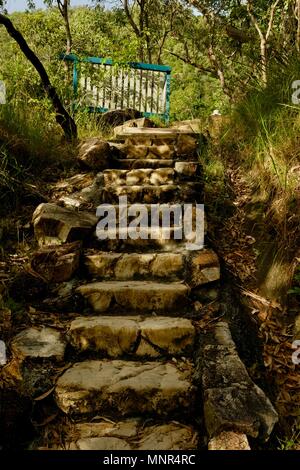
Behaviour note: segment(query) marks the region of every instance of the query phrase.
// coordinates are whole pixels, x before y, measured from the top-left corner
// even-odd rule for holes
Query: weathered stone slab
[[[279,418],[271,403],[262,390],[256,386],[249,376],[246,368],[238,356],[227,322],[219,322],[216,327],[212,338],[207,338],[208,344],[203,348],[202,361],[202,380],[205,424],[210,437],[214,437],[224,431],[230,431],[255,437],[261,437],[267,440]]]
[[[127,171],[125,170],[107,170],[103,173],[105,186],[107,187],[113,185],[125,185],[129,186],[140,185],[145,185],[174,184],[174,170],[171,168],[161,168],[156,170],[148,169],[136,169]]]
[[[144,203],[149,204],[173,202],[184,203],[193,203],[201,200],[203,185],[199,182],[188,182],[184,184],[173,184],[151,185],[132,185],[112,186],[103,190],[102,202],[112,203],[113,204],[119,202],[119,197],[126,195],[129,203]]]
[[[195,396],[195,389],[191,381],[192,373],[191,364],[183,363],[180,368],[170,363],[150,362],[130,362],[115,360],[111,361],[87,361],[75,364],[58,379],[55,392],[55,397],[57,404],[62,411],[68,414],[111,413],[116,413],[120,416],[127,416],[147,413],[160,416],[166,416],[172,413],[188,411],[191,413],[193,409]]]
[[[189,288],[185,285],[181,283],[175,283],[165,284],[143,281],[130,281],[126,282],[122,281],[113,281],[109,282],[98,282],[84,285],[76,289],[76,292],[86,298],[95,312],[104,312],[114,307],[120,307],[134,311],[166,311],[175,310],[186,305],[188,300]]]
[[[54,246],[43,247],[34,253],[31,260],[31,268],[49,282],[57,283],[70,280],[78,268],[79,267],[80,249],[81,245],[79,241],[74,243],[66,244],[62,246]]]
[[[27,358],[34,359],[53,359],[62,360],[64,355],[65,347],[65,343],[60,332],[54,329],[46,327],[42,328],[33,328],[33,327],[22,331],[14,338],[11,344],[11,349],[16,356],[23,359]]]
[[[98,138],[91,138],[83,141],[79,144],[78,151],[78,158],[80,162],[90,169],[98,171],[103,170],[110,167],[112,161],[112,157],[110,145],[105,141]]]
[[[246,434],[241,434],[230,431],[225,431],[210,440],[208,446],[208,450],[215,451],[229,451],[235,450],[240,451],[251,450],[249,444]]]
[[[185,134],[180,134],[177,139],[176,142],[175,147],[175,151],[178,156],[196,156],[198,147],[198,141],[196,136]]]
[[[149,118],[143,117],[142,118],[134,119],[124,122],[124,124],[120,126],[115,127],[114,130],[114,136],[116,137],[122,133],[124,129],[129,128],[148,128],[155,127],[155,124]]]
[[[196,251],[191,254],[188,262],[189,264],[189,270],[190,276],[187,282],[188,282],[191,287],[195,287],[219,280],[220,278],[220,266],[218,257],[213,250],[205,250],[201,251]]]
[[[102,279],[121,280],[155,279],[178,280],[185,280],[188,285],[193,288],[218,280],[220,277],[220,268],[218,258],[212,250],[208,250],[198,251],[194,253],[182,250],[178,252],[130,253],[109,253],[105,252],[87,253],[84,257],[85,265],[90,276]]]
[[[136,169],[144,169],[146,168],[159,169],[163,167],[173,167],[174,163],[174,159],[160,159],[152,158],[154,159],[149,158],[143,159],[129,159],[121,158],[117,160],[117,162],[118,168],[127,170]]]
[[[180,161],[176,161],[175,164],[175,171],[179,177],[191,178],[194,177],[198,174],[199,170],[199,164],[196,162],[187,162],[189,161],[184,162]]]
[[[192,450],[197,448],[198,437],[197,433],[193,427],[173,422],[162,424],[148,425],[141,420],[133,419],[128,419],[124,421],[111,422],[103,421],[95,423],[80,423],[73,425],[66,435],[64,449],[71,450],[173,450]]]
[[[69,342],[79,351],[84,351],[89,350],[103,353],[111,357],[117,357],[127,354],[134,354],[138,356],[148,356],[153,358],[168,354],[175,355],[183,355],[190,349],[194,342],[195,336],[195,329],[190,320],[179,318],[161,317],[157,316],[143,319],[142,317],[130,316],[111,316],[105,317],[79,317],[72,322],[68,333]]]
[[[190,135],[194,136],[196,135],[193,131],[187,130],[182,130],[174,128],[133,128],[127,127],[129,128],[124,128],[121,132],[116,135],[116,137],[125,138],[143,138],[148,137],[154,139],[176,139],[179,135],[190,136]]]
[[[78,211],[68,208],[64,208],[52,203],[47,203],[45,204],[40,204],[34,212],[32,220],[34,227],[34,232],[40,246],[47,245],[53,245],[68,242],[72,242],[76,240],[81,240],[90,235],[99,220],[95,215],[85,211]]]

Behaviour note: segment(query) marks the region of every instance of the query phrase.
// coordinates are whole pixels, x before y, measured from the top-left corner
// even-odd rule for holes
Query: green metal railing
[[[115,109],[126,108],[131,108],[139,111],[146,117],[158,116],[168,122],[170,114],[171,72],[171,67],[163,65],[140,63],[132,62],[124,64],[116,64],[112,60],[99,57],[88,57],[80,58],[73,54],[68,55],[62,54],[59,58],[73,63],[73,78],[74,104],[75,108],[85,108],[92,112],[97,112],[101,113]]]

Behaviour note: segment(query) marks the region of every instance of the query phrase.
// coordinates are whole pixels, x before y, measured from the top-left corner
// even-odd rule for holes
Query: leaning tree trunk
[[[56,121],[62,128],[67,140],[70,140],[77,137],[77,128],[76,123],[64,107],[57,93],[56,89],[52,85],[44,66],[36,55],[28,45],[22,34],[17,30],[15,28],[13,24],[7,16],[0,14],[0,24],[4,25],[9,35],[15,40],[26,57],[31,63],[38,73],[41,79],[43,86],[48,97],[51,101],[56,113]]]

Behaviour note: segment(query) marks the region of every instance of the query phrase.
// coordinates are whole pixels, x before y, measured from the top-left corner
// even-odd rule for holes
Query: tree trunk
[[[267,58],[267,42],[265,38],[261,38],[261,44],[260,46],[261,50],[261,54],[262,74],[262,81],[265,87],[266,86],[267,86],[268,79],[267,74],[267,67],[268,63]]]
[[[56,113],[56,121],[62,128],[67,140],[71,140],[77,137],[77,128],[76,123],[64,107],[55,89],[52,85],[44,66],[36,55],[28,45],[22,34],[17,30],[15,28],[9,18],[2,14],[0,14],[0,24],[4,25],[9,35],[15,40],[26,57],[31,63],[38,73],[41,79],[44,88],[47,95],[51,101]]]
[[[296,0],[296,10],[297,24],[296,41],[296,48],[299,53],[300,51],[300,0]]]

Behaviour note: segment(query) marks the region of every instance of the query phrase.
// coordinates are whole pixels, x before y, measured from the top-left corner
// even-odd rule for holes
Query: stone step
[[[181,417],[185,414],[192,416],[194,408],[196,390],[192,382],[192,375],[193,369],[192,364],[187,361],[175,364],[168,362],[138,362],[115,360],[106,360],[100,361],[94,360],[76,363],[59,377],[55,390],[55,397],[58,407],[65,413],[70,415],[101,414],[115,414],[119,417],[144,415],[165,416],[172,414],[173,420],[179,413]]]
[[[125,185],[129,186],[140,185],[151,185],[170,184],[174,184],[175,178],[176,177],[175,172],[172,168],[160,168],[155,170],[149,169],[122,170],[106,170],[103,172],[104,182],[104,186],[119,185]]]
[[[131,316],[98,316],[96,317],[79,317],[72,321],[69,328],[67,337],[70,344],[79,352],[91,351],[113,358],[117,358],[125,355],[129,355],[134,358],[140,358],[144,357],[155,358],[169,355],[176,356],[185,356],[191,353],[195,338],[195,329],[191,321],[187,319],[172,317],[173,318],[156,316],[151,317]]]
[[[188,251],[147,253],[117,253],[99,252],[91,250],[85,252],[83,256],[85,267],[90,278],[108,280],[143,280],[150,279],[179,280],[185,280],[190,287],[195,287],[219,280],[220,276],[220,267],[218,257],[212,250],[206,249],[200,251]]]
[[[130,170],[144,168],[148,168],[155,169],[169,167],[174,167],[175,161],[172,159],[149,159],[151,158],[145,159],[138,159],[120,158],[116,160],[116,167],[119,169]]]
[[[154,312],[175,311],[187,305],[190,288],[183,283],[175,282],[169,284],[146,281],[109,281],[105,282],[96,282],[80,286],[75,291],[84,297],[88,302],[94,311],[99,313],[108,311],[113,312],[116,310],[120,311],[124,310],[134,312]]]
[[[199,437],[196,431],[193,427],[176,422],[159,423],[148,423],[141,419],[132,418],[122,421],[100,420],[93,422],[70,423],[68,428],[64,422],[63,447],[54,447],[58,450],[105,450],[110,451],[123,450],[190,450],[197,449],[197,445]],[[121,462],[120,457],[115,456],[116,460],[110,461],[111,457],[106,457],[106,462],[117,464]]]
[[[199,135],[191,132],[168,129],[146,128],[142,129],[132,128],[125,128],[117,133],[116,139],[125,141],[125,143],[110,143],[121,158],[161,159],[171,159],[193,157],[197,159],[200,137]]]
[[[129,170],[119,170],[111,169],[103,171],[103,177],[105,186],[118,185],[125,185],[129,186],[138,185],[159,185],[174,184],[185,178],[194,178],[198,170],[198,164],[189,162],[176,162],[174,168],[168,167],[154,169],[148,168],[144,168]]]
[[[203,183],[199,182],[188,182],[183,184],[146,185],[134,185],[130,186],[126,185],[121,186],[113,185],[108,188],[102,190],[101,199],[102,203],[119,203],[119,196],[127,196],[129,203],[144,203],[148,204],[163,203],[189,203],[200,202],[202,198]]]
[[[189,136],[196,137],[199,135],[191,130],[171,128],[148,128],[124,127],[117,132],[116,131],[115,138],[135,138],[160,140],[161,139],[175,139],[179,136]]]
[[[97,227],[93,243],[93,247],[103,251],[136,251],[137,249],[141,251],[153,252],[153,250],[162,250],[166,252],[172,251],[183,250],[198,251],[204,249],[204,227],[199,226],[197,232],[194,230],[189,233],[185,234],[182,226],[172,225],[171,228],[158,226],[144,228],[136,227],[117,227],[108,228]]]

